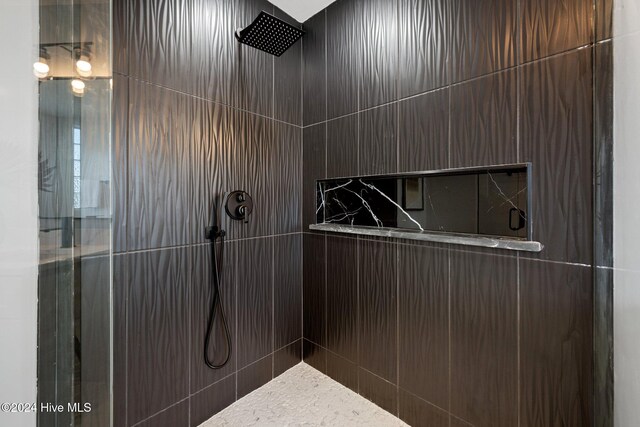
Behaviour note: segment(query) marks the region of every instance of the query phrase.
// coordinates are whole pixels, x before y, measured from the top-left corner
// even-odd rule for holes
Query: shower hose
[[[206,365],[212,369],[220,369],[226,365],[230,359],[232,351],[232,346],[231,337],[225,312],[220,292],[220,287],[222,276],[222,267],[218,265],[218,258],[216,255],[216,243],[218,236],[220,239],[220,259],[224,261],[224,241],[225,231],[215,232],[211,240],[212,271],[211,278],[211,286],[213,294],[213,298],[210,310],[205,340],[204,355]],[[220,364],[215,364],[209,357],[209,345],[210,343],[216,316],[216,307],[219,307],[221,320],[223,325],[227,344],[227,352],[224,361]]]

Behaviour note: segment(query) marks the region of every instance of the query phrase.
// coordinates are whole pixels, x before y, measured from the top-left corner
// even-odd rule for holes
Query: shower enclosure
[[[34,64],[34,78],[39,78],[39,122],[40,130],[38,156],[39,239],[40,249],[38,295],[38,426],[106,426],[111,424],[112,413],[111,396],[111,175],[111,5],[109,0],[40,0],[40,42],[39,57]]]

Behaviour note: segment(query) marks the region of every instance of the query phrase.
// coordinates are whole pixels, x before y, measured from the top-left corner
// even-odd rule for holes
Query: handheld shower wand
[[[211,275],[212,302],[208,321],[204,347],[204,357],[206,365],[212,369],[220,369],[226,365],[230,359],[232,351],[232,343],[231,336],[220,292],[220,288],[222,280],[222,265],[218,266],[218,259],[216,251],[216,243],[220,238],[220,262],[224,264],[224,243],[226,232],[217,223],[217,216],[216,207],[214,204],[212,221],[213,225],[205,228],[206,237],[211,243],[212,270]],[[221,319],[224,329],[227,345],[227,352],[225,358],[221,364],[215,364],[209,357],[209,347],[214,323],[216,316],[216,307],[220,307]]]

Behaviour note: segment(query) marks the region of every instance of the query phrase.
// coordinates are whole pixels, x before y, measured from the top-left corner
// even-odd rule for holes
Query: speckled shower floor
[[[231,405],[204,423],[200,427],[228,426],[233,427],[256,426],[346,426],[408,426],[397,418],[364,398],[306,364],[300,363],[280,376]]]

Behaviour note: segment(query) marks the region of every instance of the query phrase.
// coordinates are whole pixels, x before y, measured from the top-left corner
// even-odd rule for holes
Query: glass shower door
[[[109,0],[40,0],[40,54],[33,71],[39,82],[39,119],[40,123],[38,183],[40,252],[38,297],[38,426],[111,426],[111,353],[111,162],[111,5]]]

